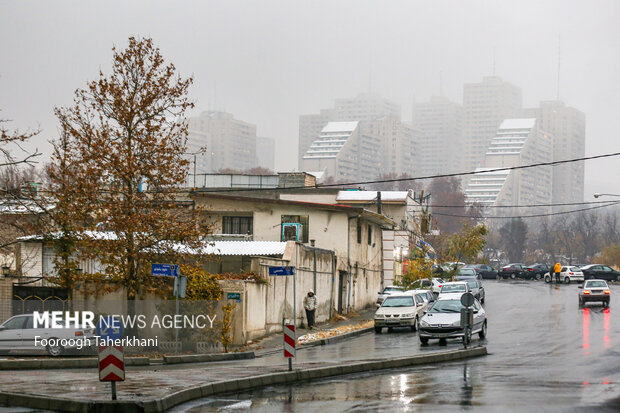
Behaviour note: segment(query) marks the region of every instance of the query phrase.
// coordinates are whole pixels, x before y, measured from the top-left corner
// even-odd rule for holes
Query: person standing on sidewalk
[[[306,314],[307,321],[308,325],[308,329],[312,329],[315,323],[315,311],[317,307],[316,298],[312,289],[311,288],[305,297],[304,296],[303,304]]]

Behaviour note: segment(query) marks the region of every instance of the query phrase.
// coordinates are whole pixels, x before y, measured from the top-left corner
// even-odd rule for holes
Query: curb
[[[375,327],[368,327],[346,333],[306,343],[302,345],[297,345],[296,350],[301,350],[312,347],[336,343],[348,339],[373,331]],[[269,355],[276,354],[282,352],[282,348],[278,348],[276,349],[265,349],[256,351],[256,357],[261,357]]]
[[[297,349],[302,349],[321,345],[325,345],[334,343],[338,342],[367,333],[374,330],[374,327],[368,327],[348,332],[343,334],[337,335],[323,339],[317,340],[297,346]]]
[[[232,360],[253,359],[255,355],[254,351],[249,351],[245,352],[227,353],[205,354],[194,355],[172,356],[163,356],[164,365],[165,364],[196,363]]]
[[[0,361],[0,370],[17,370],[50,369],[64,369],[87,368],[94,368],[98,367],[98,358],[77,358],[75,359],[33,359],[11,360],[4,360]],[[148,357],[127,357],[125,360],[125,366],[145,366],[149,365],[150,361]]]
[[[23,394],[0,392],[0,405],[26,407],[67,412],[126,413],[151,413],[162,412],[182,403],[192,400],[225,393],[246,391],[255,388],[316,380],[328,377],[372,371],[407,367],[424,364],[444,362],[473,357],[478,357],[488,354],[485,346],[479,346],[468,349],[448,351],[423,355],[355,362],[347,364],[320,367],[304,370],[285,371],[250,377],[217,382],[182,390],[160,398],[142,401],[84,401]]]

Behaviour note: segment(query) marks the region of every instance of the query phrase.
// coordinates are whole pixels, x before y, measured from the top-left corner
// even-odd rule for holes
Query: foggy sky
[[[410,121],[412,101],[422,102],[439,93],[440,71],[443,79],[443,95],[461,104],[463,83],[475,82],[492,73],[495,55],[495,74],[523,89],[524,107],[537,106],[541,100],[553,100],[556,96],[558,37],[561,45],[560,99],[587,114],[586,155],[620,151],[620,1],[557,1],[464,1],[316,1],[164,1],[46,2],[0,0],[0,117],[13,119],[12,127],[41,127],[43,131],[36,144],[49,157],[48,141],[58,135],[52,107],[71,104],[73,91],[97,77],[99,69],[109,73],[113,45],[124,49],[128,36],[151,36],[167,60],[174,63],[182,75],[193,74],[195,81],[190,93],[197,106],[189,115],[210,109],[227,110],[237,118],[257,125],[258,135],[276,138],[276,170],[289,170],[297,166],[298,116],[333,106],[334,99],[353,96],[370,90],[401,104],[403,120]],[[586,163],[586,200],[596,191],[620,194],[620,157]]]

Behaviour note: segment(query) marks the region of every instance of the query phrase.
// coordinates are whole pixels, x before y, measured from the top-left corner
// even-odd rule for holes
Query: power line
[[[568,211],[550,213],[529,215],[513,216],[489,216],[481,217],[478,219],[509,219],[530,218],[552,216],[569,214],[591,210],[612,206],[620,204],[620,201],[606,201],[609,202],[605,205],[599,205],[592,207]],[[432,213],[431,215],[447,216],[452,217],[459,217],[464,218],[477,219],[477,217],[468,215],[449,214],[439,213]]]
[[[597,159],[620,156],[620,152],[611,153],[563,160],[508,167],[498,168],[493,168],[483,171],[472,171],[444,174],[431,175],[419,177],[411,177],[352,182],[316,185],[314,188],[324,188],[335,187],[354,186],[375,184],[423,180],[439,178],[464,176],[492,172],[507,171],[525,169],[546,166],[552,166],[589,160]],[[308,189],[313,188],[306,186],[292,186],[294,187],[276,188],[224,188],[209,190],[205,192],[217,193],[215,192],[234,192],[257,191],[280,191],[302,189]]]
[[[585,205],[600,204],[604,204],[612,202],[615,202],[607,200],[609,201],[592,201],[582,202],[562,203],[540,204],[513,205],[487,205],[475,204],[447,205],[436,205],[430,204],[431,208],[449,208],[472,207],[482,207],[483,209],[490,208],[526,208],[545,207],[568,206]]]

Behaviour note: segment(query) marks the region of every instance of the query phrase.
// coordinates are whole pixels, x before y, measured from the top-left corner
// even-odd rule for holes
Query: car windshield
[[[466,269],[462,268],[461,270],[460,268],[458,275],[466,275],[475,276],[476,274],[475,270],[471,269]]]
[[[461,308],[463,307],[460,300],[440,300],[435,303],[429,311],[431,313],[460,313]]]
[[[384,289],[384,293],[391,292],[400,291],[398,292],[402,291],[402,289],[398,287],[387,287]]]
[[[413,297],[388,297],[384,302],[382,306],[383,307],[410,307],[414,306],[413,299]]]
[[[477,288],[477,282],[475,281],[469,281],[468,284],[471,290],[472,289]]]
[[[586,284],[586,288],[592,288],[601,287],[606,288],[607,286],[606,282],[602,281],[588,281]]]
[[[446,285],[442,286],[441,291],[443,293],[461,292],[465,292],[466,290],[465,285],[463,284],[456,284],[452,285]]]

